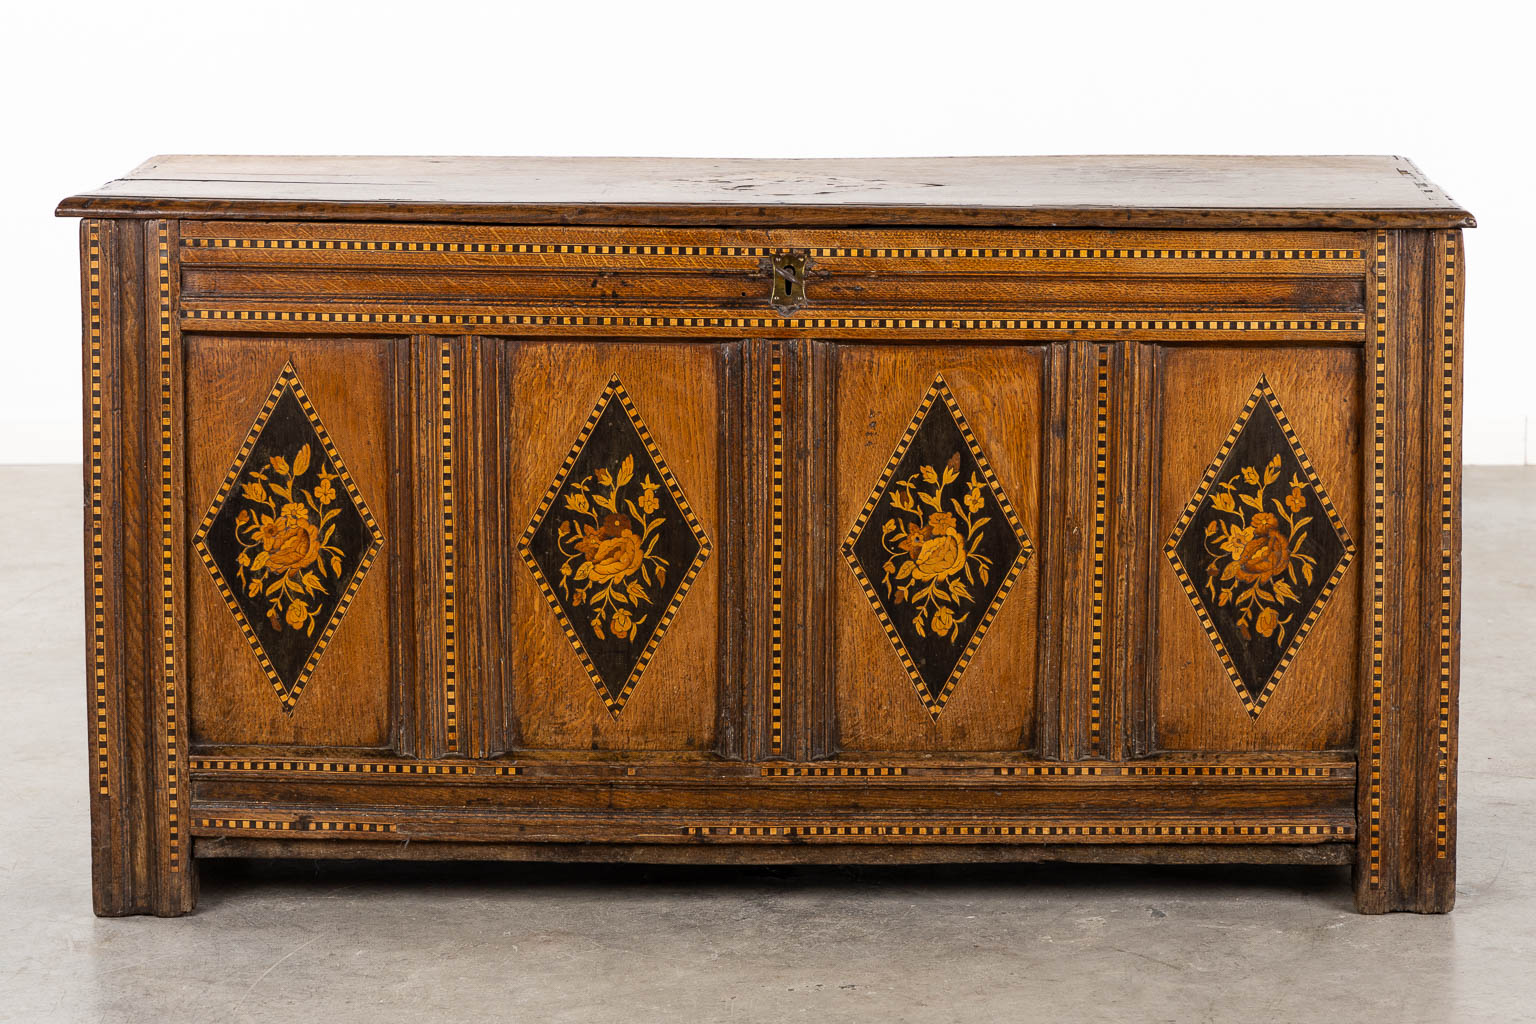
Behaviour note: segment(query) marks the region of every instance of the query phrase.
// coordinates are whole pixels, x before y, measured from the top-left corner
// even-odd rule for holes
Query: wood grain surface
[[[61,202],[60,215],[222,217],[588,224],[731,224],[844,226],[868,223],[965,226],[1364,227],[1472,227],[1471,217],[1404,158],[1387,156],[1102,156],[788,160],[506,157],[206,156],[167,155],[152,158],[126,176]]]
[[[1352,538],[1361,537],[1362,456],[1360,430],[1363,387],[1359,350],[1291,349],[1249,350],[1171,349],[1162,355],[1158,375],[1160,397],[1156,430],[1162,446],[1155,452],[1157,549],[1154,619],[1155,674],[1147,681],[1153,706],[1152,748],[1168,750],[1244,750],[1341,749],[1354,743],[1359,637],[1359,586],[1366,571],[1358,558],[1351,564],[1258,718],[1247,713],[1161,548],[1261,376],[1268,379]]]
[[[509,350],[510,435],[518,442],[509,448],[509,501],[520,520],[529,521],[610,378],[619,377],[709,537],[718,540],[720,532],[719,480],[721,452],[717,423],[720,346],[638,342],[619,346],[570,341],[518,343]],[[719,631],[722,616],[718,561],[708,559],[624,708],[616,718],[607,711],[530,572],[521,564],[513,570],[510,595],[516,632],[508,640],[514,749],[595,750],[710,750],[715,742]]]
[[[292,362],[345,463],[386,538],[379,564],[387,566],[396,522],[389,500],[389,483],[400,443],[392,424],[392,341],[387,339],[305,338],[260,339],[193,335],[186,340],[186,421],[189,535],[213,501],[271,387],[287,363]],[[396,715],[392,702],[399,667],[393,653],[389,572],[375,567],[364,580],[292,712],[279,702],[207,570],[198,562],[190,567],[188,670],[192,739],[194,743],[390,748]]]
[[[851,751],[922,752],[1025,751],[1035,747],[1039,564],[1026,564],[937,721],[931,719],[856,578],[837,551],[828,551],[828,572],[836,597],[835,644],[831,667],[836,684],[836,715],[841,748]],[[934,378],[943,375],[1030,538],[1039,535],[1040,472],[1044,411],[1042,397],[1044,354],[1040,347],[912,349],[877,346],[839,346],[836,353],[835,411],[837,500],[831,511],[839,544],[854,523]]]
[[[1029,158],[809,162],[189,157],[158,160],[60,211],[97,214],[82,225],[88,697],[94,900],[99,914],[186,914],[195,904],[197,857],[238,855],[591,859],[750,863],[1064,859],[1334,863],[1353,858],[1361,910],[1448,911],[1455,896],[1461,390],[1465,212],[1400,158]],[[383,546],[293,706],[285,708],[193,543],[277,377],[290,362],[376,522]],[[1032,553],[943,706],[926,705],[841,549],[920,403],[941,376],[1029,538]],[[1242,700],[1163,548],[1261,378],[1273,392],[1353,545],[1353,559],[1263,704]],[[702,566],[624,701],[596,686],[522,548],[601,395],[619,381],[709,542]],[[774,256],[804,257],[806,307],[782,317],[769,304]]]

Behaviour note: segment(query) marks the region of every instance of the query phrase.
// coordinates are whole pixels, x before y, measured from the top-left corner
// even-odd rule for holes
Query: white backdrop
[[[1,282],[0,462],[79,461],[79,352],[75,222],[51,218],[56,200],[119,175],[154,153],[385,153],[739,156],[875,156],[1063,153],[1401,153],[1480,217],[1468,240],[1467,461],[1536,463],[1536,349],[1527,302],[1531,241],[1536,235],[1536,204],[1529,200],[1532,104],[1530,33],[1516,3],[1157,3],[883,2],[546,3],[366,2],[162,3],[34,0],[8,4],[0,16]]]

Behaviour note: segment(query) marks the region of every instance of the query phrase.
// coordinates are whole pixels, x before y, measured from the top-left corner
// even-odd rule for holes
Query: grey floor
[[[1454,915],[1362,917],[1351,912],[1348,872],[1340,869],[1110,869],[734,870],[413,866],[401,869],[271,864],[206,870],[198,913],[183,920],[95,920],[89,900],[77,468],[0,469],[0,742],[7,758],[0,776],[0,1021],[236,1022],[533,1021],[963,1021],[1536,1021],[1536,876],[1530,851],[1536,807],[1536,469],[1470,469],[1467,474],[1459,897]]]

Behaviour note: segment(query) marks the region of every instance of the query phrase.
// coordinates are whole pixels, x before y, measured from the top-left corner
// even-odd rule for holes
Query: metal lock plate
[[[764,258],[761,264],[771,280],[769,304],[779,315],[788,316],[809,304],[806,290],[807,274],[811,261],[809,253],[803,250],[789,250]]]

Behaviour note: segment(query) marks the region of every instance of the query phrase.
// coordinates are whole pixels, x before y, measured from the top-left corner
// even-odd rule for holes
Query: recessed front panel
[[[1261,378],[1164,548],[1249,714],[1256,719],[1353,559],[1354,545],[1268,382]]]
[[[285,708],[292,709],[362,582],[383,539],[377,525],[290,362],[284,367],[194,539],[194,547],[212,575]]]
[[[1358,674],[1359,570],[1355,559],[1360,520],[1360,351],[1353,349],[1178,349],[1164,350],[1158,369],[1158,448],[1154,453],[1159,555],[1155,564],[1154,748],[1173,750],[1282,750],[1344,748],[1353,742],[1355,683]]]
[[[838,346],[835,407],[838,536],[845,539],[834,569],[836,706],[839,744],[847,751],[1017,751],[1034,745],[1037,571],[1032,561],[1040,482],[1041,386],[1042,350],[1033,348]]]
[[[842,550],[930,715],[937,720],[1031,552],[1029,539],[947,384],[939,375],[924,396],[876,487],[844,542]]]
[[[574,342],[509,342],[511,443],[507,444],[513,510],[526,527],[517,545],[520,559],[510,582],[516,633],[504,639],[510,662],[510,723],[513,747],[535,749],[706,750],[714,740],[718,679],[719,583],[714,564],[719,467],[719,345],[648,343],[618,346]]]
[[[522,556],[537,579],[608,710],[617,718],[663,639],[673,617],[710,552],[710,542],[619,377],[613,377],[603,391],[519,545]]]
[[[391,536],[390,502],[392,339],[230,338],[190,335],[185,339],[187,512],[194,559],[189,564],[188,684],[194,742],[209,744],[286,744],[381,747],[391,742],[390,697],[397,668],[390,637],[388,573],[378,571],[379,555]]]

